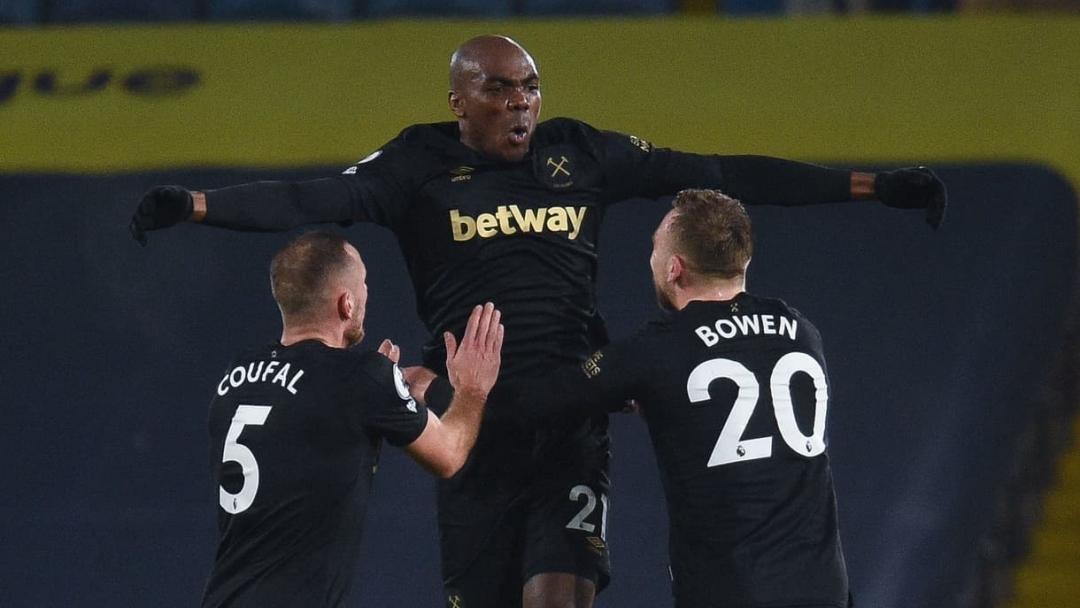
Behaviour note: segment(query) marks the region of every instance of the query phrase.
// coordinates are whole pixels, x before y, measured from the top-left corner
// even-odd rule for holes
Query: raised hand
[[[501,314],[490,302],[482,306],[475,306],[469,318],[460,346],[450,332],[444,333],[447,354],[446,363],[449,380],[457,392],[473,392],[485,395],[491,390],[498,376],[501,363],[501,351],[504,335],[504,328],[500,322]]]
[[[400,348],[389,339],[384,339],[378,348],[377,351],[395,364],[399,363],[400,357]]]
[[[190,218],[194,209],[194,203],[191,191],[179,186],[157,186],[149,190],[143,197],[133,215],[129,227],[132,237],[145,246],[147,242],[146,231],[167,228]]]
[[[903,168],[876,174],[874,185],[876,198],[887,206],[908,209],[921,208],[926,209],[926,222],[936,229],[942,223],[945,214],[947,203],[947,192],[944,184],[931,169],[923,166]]]

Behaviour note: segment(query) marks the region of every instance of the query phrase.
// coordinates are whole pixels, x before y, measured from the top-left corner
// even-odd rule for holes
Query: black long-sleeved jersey
[[[850,173],[767,157],[694,155],[656,147],[637,137],[595,129],[577,120],[558,118],[539,124],[526,157],[517,163],[488,159],[461,143],[456,123],[417,125],[410,128],[340,176],[297,183],[261,182],[209,191],[206,223],[238,229],[279,230],[309,223],[367,221],[389,227],[399,239],[415,290],[420,317],[433,337],[425,352],[425,366],[444,371],[442,331],[461,333],[473,305],[491,300],[502,310],[506,332],[502,370],[511,376],[557,362],[580,361],[596,348],[603,333],[596,316],[596,257],[602,217],[608,205],[630,198],[669,195],[690,187],[718,188],[748,204],[803,204],[849,200]]]
[[[506,416],[523,425],[557,424],[619,407],[626,398],[639,401],[657,457],[670,517],[670,554],[674,593],[678,608],[842,608],[848,605],[848,583],[838,530],[837,507],[825,441],[829,391],[820,336],[813,324],[781,301],[743,294],[728,302],[694,302],[663,321],[651,324],[632,338],[616,341],[593,354],[584,364],[495,388],[493,417]],[[512,401],[525,415],[503,406]]]
[[[414,442],[427,426],[428,410],[409,398],[399,370],[379,353],[331,348],[317,341],[305,341],[286,347],[276,344],[250,349],[239,356],[219,382],[209,410],[210,465],[218,492],[219,545],[202,606],[340,606],[349,590],[359,556],[362,524],[382,439],[399,446]]]

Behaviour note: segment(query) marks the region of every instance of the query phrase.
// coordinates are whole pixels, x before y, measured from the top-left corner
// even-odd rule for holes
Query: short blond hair
[[[272,293],[283,315],[290,317],[304,317],[314,312],[318,304],[322,302],[323,293],[332,279],[355,263],[348,253],[349,242],[338,234],[325,231],[312,231],[299,236],[275,254],[270,266],[270,276]]]
[[[675,252],[683,255],[690,270],[708,276],[723,278],[732,278],[743,275],[753,252],[752,227],[750,218],[741,202],[717,190],[699,189],[687,189],[678,193],[673,201],[672,233]]]

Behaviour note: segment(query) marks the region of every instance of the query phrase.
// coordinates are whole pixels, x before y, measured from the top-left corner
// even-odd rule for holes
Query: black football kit
[[[316,341],[304,341],[287,347],[276,344],[251,349],[237,357],[218,385],[210,407],[209,422],[211,471],[218,488],[219,546],[203,600],[203,607],[342,606],[357,566],[363,520],[382,439],[398,446],[410,444],[425,430],[428,411],[409,397],[399,369],[379,353],[332,348]]]
[[[760,298],[744,293],[729,301],[691,301],[684,309],[650,325],[631,338],[612,342],[579,366],[567,366],[538,378],[499,385],[491,397],[499,406],[488,411],[491,418],[531,426],[546,426],[620,407],[631,397],[639,403],[655,449],[670,518],[669,548],[673,589],[677,608],[844,608],[849,602],[848,580],[838,530],[837,507],[826,448],[826,424],[829,390],[819,332],[806,318],[779,300]],[[512,398],[529,413],[523,416],[504,403]]]
[[[450,330],[460,336],[473,305],[492,300],[502,312],[506,333],[501,376],[514,378],[562,363],[579,363],[606,341],[596,306],[597,253],[601,222],[608,205],[631,198],[670,195],[689,187],[718,188],[748,204],[802,204],[843,201],[850,199],[849,172],[765,157],[696,155],[658,148],[637,137],[595,129],[574,119],[553,119],[537,125],[527,157],[517,163],[487,158],[462,144],[456,122],[413,126],[341,175],[303,182],[260,182],[207,191],[207,223],[242,230],[280,230],[318,222],[371,221],[391,229],[400,243],[415,290],[419,315],[433,337]],[[574,428],[527,432],[514,425],[485,424],[468,463],[459,474],[439,485],[439,518],[444,578],[450,599],[469,608],[512,606],[520,601],[520,582],[539,572],[570,572],[595,580],[601,589],[607,582],[607,549],[601,536],[587,529],[602,529],[607,487],[608,447],[606,415],[601,414]],[[425,348],[424,365],[444,372],[443,340],[436,337]],[[585,487],[599,505],[579,522]]]

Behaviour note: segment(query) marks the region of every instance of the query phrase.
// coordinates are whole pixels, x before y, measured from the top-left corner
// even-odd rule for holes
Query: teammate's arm
[[[653,147],[648,142],[619,133],[598,131],[593,134],[599,140],[608,183],[613,185],[619,197],[643,196],[654,197],[673,194],[685,188],[711,188],[721,190],[747,204],[800,205],[863,200],[878,200],[890,207],[926,209],[926,221],[936,228],[942,220],[947,202],[946,190],[940,179],[927,167],[912,167],[877,173],[855,172],[771,157],[750,155],[701,155]]]
[[[583,364],[561,366],[536,376],[500,382],[489,395],[485,419],[500,424],[512,424],[525,428],[537,428],[563,425],[596,415],[624,410],[629,399],[637,397],[638,381],[645,376],[635,363],[641,360],[632,354],[645,352],[630,340],[612,344],[595,353]],[[455,394],[444,378],[439,377],[427,368],[411,367],[403,370],[413,398],[436,408]]]
[[[132,217],[129,227],[133,237],[146,245],[146,232],[166,228],[185,221],[191,221],[240,231],[282,231],[304,225],[334,222],[368,221],[391,227],[406,212],[409,187],[404,155],[391,141],[385,154],[373,155],[372,161],[351,167],[348,174],[325,178],[295,182],[283,181],[259,181],[214,190],[196,191],[179,186],[156,186],[145,193]]]
[[[449,407],[440,419],[428,409],[428,424],[418,438],[404,448],[414,460],[429,471],[442,477],[451,477],[463,466],[476,440],[484,413],[485,403],[499,373],[504,329],[500,321],[500,312],[489,303],[482,307],[476,306],[470,316],[460,346],[450,332],[444,334],[447,353],[446,363],[449,380],[454,389],[454,395]]]

